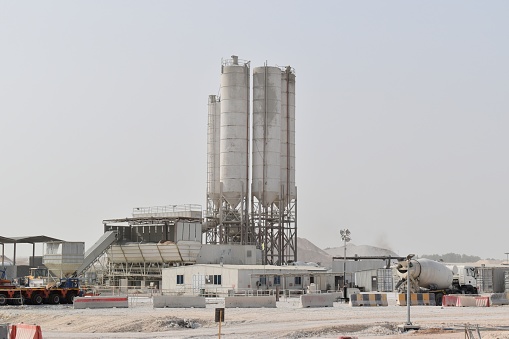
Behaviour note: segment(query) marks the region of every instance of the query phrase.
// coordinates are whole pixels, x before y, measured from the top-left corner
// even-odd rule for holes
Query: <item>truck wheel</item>
[[[3,306],[7,304],[7,299],[4,294],[0,294],[0,306]]]
[[[31,301],[33,305],[41,305],[43,302],[43,297],[38,293],[34,293],[31,298]]]
[[[437,293],[436,292],[435,297],[436,306],[442,306],[442,302],[443,294],[441,293]]]
[[[58,304],[60,303],[60,299],[61,299],[59,294],[53,293],[55,294],[50,294],[49,299],[49,303],[54,304]]]
[[[76,293],[74,292],[69,292],[66,297],[66,302],[70,304],[73,304],[74,298],[76,297]]]

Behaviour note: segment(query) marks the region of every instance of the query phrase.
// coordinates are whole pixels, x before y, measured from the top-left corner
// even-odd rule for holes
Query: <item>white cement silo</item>
[[[264,66],[253,69],[253,134],[252,157],[252,186],[253,194],[262,204],[266,206],[278,200],[280,189],[280,175],[281,169],[280,164],[281,154],[281,70],[277,67]]]
[[[232,59],[224,61],[222,66],[221,83],[221,87],[220,91],[221,95],[220,160],[220,180],[222,184],[222,195],[230,205],[234,207],[238,205],[240,201],[247,196],[248,166],[249,111],[249,78],[250,70],[248,62],[240,62],[236,56],[232,56]]]
[[[207,139],[207,197],[213,202],[215,207],[218,208],[220,204],[220,113],[221,115],[220,106],[220,101],[218,101],[215,95],[210,95],[208,103],[208,116]]]
[[[288,202],[296,198],[295,175],[295,74],[292,68],[288,66],[281,73],[281,186],[283,189],[283,201]]]

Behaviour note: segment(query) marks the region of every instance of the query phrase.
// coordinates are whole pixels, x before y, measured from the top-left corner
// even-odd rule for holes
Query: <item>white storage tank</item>
[[[221,79],[221,86],[220,91],[221,95],[220,138],[220,180],[222,184],[222,193],[227,202],[235,208],[247,195],[249,145],[248,141],[249,135],[249,90],[250,92],[249,77],[250,71],[249,62],[240,62],[237,56],[232,56],[232,59],[223,61]]]
[[[283,188],[283,194],[282,198],[286,203],[296,198],[295,173],[295,71],[289,66],[280,72],[281,74],[281,159],[281,185]]]
[[[43,263],[55,276],[62,277],[67,276],[75,272],[84,261],[85,246],[84,242],[47,242],[45,245],[45,253],[43,257]]]
[[[220,106],[220,102],[215,95],[209,95],[208,107],[207,152],[207,195],[210,200],[212,200],[216,208],[219,208],[220,196],[220,117],[221,113]]]
[[[253,124],[252,171],[253,193],[264,206],[268,205],[279,199],[281,166],[280,167],[281,155],[281,70],[277,67],[266,66],[253,69]]]

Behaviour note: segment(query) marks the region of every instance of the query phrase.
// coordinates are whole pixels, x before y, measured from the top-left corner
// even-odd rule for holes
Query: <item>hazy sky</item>
[[[296,71],[296,178],[298,189],[298,234],[323,248],[341,246],[339,229],[349,227],[354,244],[387,247],[402,255],[454,252],[503,259],[508,251],[509,201],[509,1],[82,1],[0,1],[0,224],[2,236],[48,235],[70,241],[85,241],[87,249],[102,235],[102,219],[130,217],[133,207],[178,204],[206,204],[206,160],[207,96],[219,92],[221,59],[235,54],[253,65],[291,65]]]

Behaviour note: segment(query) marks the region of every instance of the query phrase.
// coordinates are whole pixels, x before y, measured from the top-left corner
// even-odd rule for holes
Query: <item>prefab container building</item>
[[[255,294],[273,290],[277,287],[282,290],[297,290],[304,293],[308,286],[315,282],[315,275],[325,272],[326,269],[308,266],[283,266],[261,265],[198,265],[185,266],[163,269],[161,286],[163,294],[181,294],[198,295],[204,293],[208,295],[226,295],[232,291],[236,293]]]
[[[478,267],[476,271],[477,286],[479,293],[502,293],[506,291],[505,277],[508,271],[509,273],[509,268],[501,267]]]
[[[394,289],[394,273],[393,269],[389,268],[380,268],[376,269],[354,272],[354,280],[355,286],[366,292],[392,292]]]

